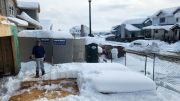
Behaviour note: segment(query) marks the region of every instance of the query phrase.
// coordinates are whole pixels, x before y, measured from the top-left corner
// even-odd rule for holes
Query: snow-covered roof
[[[29,15],[24,12],[22,12],[21,15],[18,15],[16,16],[24,20],[25,20],[31,24],[35,25],[39,27],[41,27],[40,23],[35,20],[29,16]]]
[[[67,31],[55,31],[51,30],[47,31],[43,30],[24,30],[18,33],[18,37],[29,37],[44,38],[62,38],[69,39],[73,39],[72,35]]]
[[[40,13],[40,6],[38,2],[33,2],[21,1],[17,1],[18,5],[19,8],[26,9],[37,9]]]
[[[126,29],[129,31],[141,31],[141,29],[134,26],[130,24],[126,24],[125,30]]]
[[[15,26],[15,24],[10,22],[11,21],[1,21],[0,24],[10,25]]]
[[[51,20],[40,20],[40,24],[41,24],[43,30],[51,30],[52,24]]]
[[[173,28],[178,27],[180,28],[180,23],[176,23],[178,24],[172,25],[174,26],[170,28],[173,29],[175,29]]]
[[[167,25],[163,26],[159,25],[150,25],[152,26],[143,27],[143,29],[163,29],[168,31],[172,30],[170,29],[175,25]]]
[[[17,18],[11,17],[7,17],[8,19],[9,20],[13,22],[18,24],[20,26],[28,26],[28,22],[25,21]]]
[[[173,16],[174,14],[172,13],[175,13],[179,8],[180,10],[180,6],[176,7],[169,8],[163,9],[162,9],[158,11],[154,14],[153,13],[152,18],[154,18],[158,16],[158,14],[162,13],[161,12],[165,14],[165,16]]]
[[[124,22],[122,23],[125,24],[141,24],[147,20],[149,18],[138,18],[140,19],[135,19],[127,20]]]
[[[180,18],[180,13],[178,13],[173,16],[176,18]]]

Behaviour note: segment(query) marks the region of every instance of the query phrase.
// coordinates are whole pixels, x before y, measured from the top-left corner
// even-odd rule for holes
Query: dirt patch
[[[78,95],[79,92],[77,84],[63,84],[61,89],[59,88],[55,88],[57,89],[46,91],[48,90],[39,90],[36,88],[30,90],[26,89],[22,89],[18,90],[15,94],[9,101],[31,101],[40,99],[45,97],[49,100],[57,98],[62,98],[66,97],[70,95]],[[69,88],[70,86],[73,90],[73,92],[72,92],[65,90]],[[22,93],[22,94],[20,93],[24,90],[26,91]]]

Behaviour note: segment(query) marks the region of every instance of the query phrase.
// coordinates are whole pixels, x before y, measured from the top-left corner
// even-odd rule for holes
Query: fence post
[[[156,56],[154,52],[154,56],[153,65],[153,80],[154,82],[154,77],[155,73],[154,75],[155,67],[155,56]]]
[[[145,75],[146,77],[146,72],[147,60],[147,56],[146,54],[145,65]]]
[[[126,50],[125,52],[125,67],[126,65]]]
[[[112,62],[112,51],[111,53],[111,64]]]

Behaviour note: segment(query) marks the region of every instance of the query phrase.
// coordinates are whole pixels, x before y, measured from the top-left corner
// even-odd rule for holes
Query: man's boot
[[[42,76],[45,75],[45,71],[42,71]]]
[[[39,78],[39,72],[36,71],[36,78]]]

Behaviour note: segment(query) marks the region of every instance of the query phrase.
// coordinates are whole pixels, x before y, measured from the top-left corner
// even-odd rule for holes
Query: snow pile
[[[153,42],[152,43],[152,44],[147,47],[146,46],[145,52],[150,53],[159,53],[160,51],[160,49],[157,43]]]
[[[39,8],[39,3],[37,2],[32,2],[20,1],[18,0],[18,7],[22,8],[26,8],[37,9]]]
[[[17,18],[9,17],[8,16],[8,20],[9,20],[16,23],[20,25],[28,26],[28,22],[25,21]]]
[[[40,20],[40,23],[43,28],[43,30],[51,30],[51,26],[52,26],[51,20]]]
[[[180,52],[180,41],[177,42],[173,44],[172,45],[172,50],[169,50],[175,52]]]
[[[131,43],[131,47],[134,46],[147,47],[149,44],[150,43],[146,40],[136,40],[132,42]]]
[[[114,48],[111,50],[112,56],[113,59],[117,59],[118,57],[117,58],[118,54],[118,49]]]
[[[85,39],[85,45],[88,45],[93,43],[98,44],[99,44],[98,40],[97,40],[93,37],[81,37],[81,39]]]
[[[37,26],[41,26],[40,23],[33,19],[27,14],[24,12],[22,12],[21,15],[16,15],[19,17]]]
[[[149,78],[141,74],[129,71],[104,71],[106,72],[102,72],[102,74],[100,74],[92,78],[92,82],[94,83],[96,89],[100,92],[104,92],[108,93],[113,92],[132,92],[148,90],[155,90],[156,88],[156,84]]]
[[[46,30],[47,31],[43,30],[24,30],[18,33],[18,37],[29,37],[44,38],[60,38],[73,39],[72,35],[68,32],[64,31],[58,31],[48,30],[50,31]]]
[[[98,46],[98,53],[102,53],[103,51],[103,49],[102,48]]]

